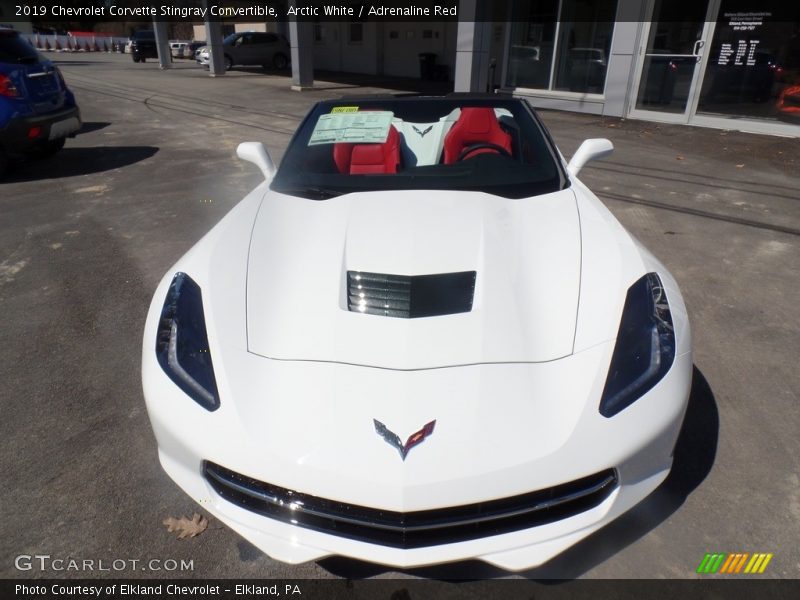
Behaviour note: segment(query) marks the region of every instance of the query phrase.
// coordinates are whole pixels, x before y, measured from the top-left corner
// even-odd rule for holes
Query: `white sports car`
[[[624,513],[652,492],[667,476],[688,400],[692,370],[690,327],[678,285],[662,264],[640,245],[576,176],[586,162],[612,152],[609,140],[587,140],[567,164],[529,104],[503,95],[454,95],[443,97],[379,97],[320,102],[304,119],[277,170],[260,142],[239,145],[238,156],[259,166],[266,178],[168,272],[157,289],[145,325],[142,366],[144,394],[164,470],[200,505],[274,559],[296,563],[337,554],[401,568],[474,558],[514,571],[539,565]]]

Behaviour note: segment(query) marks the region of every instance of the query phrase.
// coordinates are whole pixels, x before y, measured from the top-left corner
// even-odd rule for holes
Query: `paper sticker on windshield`
[[[353,143],[382,143],[386,141],[393,117],[393,113],[389,111],[365,111],[350,113],[333,113],[320,116],[307,145],[329,144],[342,142]]]
[[[351,113],[358,112],[359,108],[358,106],[340,106],[332,108],[331,112],[332,114],[337,113]]]

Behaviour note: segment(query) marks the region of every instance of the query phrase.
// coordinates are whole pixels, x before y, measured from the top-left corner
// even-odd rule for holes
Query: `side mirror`
[[[610,140],[603,138],[586,139],[575,153],[569,162],[567,167],[568,171],[571,176],[576,176],[586,163],[590,161],[603,158],[611,154],[614,148]]]
[[[239,158],[254,164],[261,170],[266,180],[270,181],[277,171],[276,167],[263,144],[260,142],[244,142],[238,145],[236,152]]]

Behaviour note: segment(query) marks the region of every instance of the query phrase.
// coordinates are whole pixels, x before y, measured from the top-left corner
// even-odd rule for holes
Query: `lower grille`
[[[597,506],[605,500],[617,486],[617,473],[611,469],[565,484],[517,496],[473,504],[446,508],[403,513],[376,509],[329,500],[289,490],[250,478],[210,462],[204,462],[204,477],[221,497],[245,509],[288,523],[333,535],[391,547],[409,549],[464,541],[513,532],[568,518]]]

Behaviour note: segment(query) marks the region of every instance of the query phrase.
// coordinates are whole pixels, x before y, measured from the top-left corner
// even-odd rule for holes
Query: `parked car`
[[[288,41],[282,36],[274,33],[250,32],[241,32],[229,35],[223,40],[224,65],[226,70],[236,65],[261,65],[266,69],[272,68],[285,69],[289,64],[290,49]],[[210,60],[210,47],[206,46],[197,53],[197,63],[208,67]]]
[[[131,37],[131,51],[133,62],[137,63],[141,62],[145,62],[147,58],[158,58],[154,30],[141,30],[134,33]]]
[[[190,42],[186,41],[174,40],[169,42],[170,51],[172,58],[184,58],[184,49]]]
[[[609,139],[586,139],[567,164],[535,111],[524,100],[498,94],[458,94],[442,97],[352,97],[318,103],[301,123],[277,169],[262,143],[242,143],[236,153],[259,168],[265,179],[165,274],[156,290],[146,320],[141,358],[144,397],[164,470],[195,501],[272,558],[295,563],[337,555],[403,568],[475,558],[514,571],[538,566],[619,517],[653,492],[669,474],[689,397],[693,369],[689,321],[679,287],[664,265],[637,241],[577,176],[583,165],[614,150]]]
[[[73,94],[67,86],[61,73],[53,63],[41,55],[28,41],[13,30],[0,29],[0,176],[7,167],[9,160],[34,156],[49,156],[63,148],[67,137],[72,137],[81,127],[80,113]]]
[[[510,84],[514,86],[524,86],[535,87],[547,84],[546,80],[549,76],[550,61],[542,57],[543,50],[541,46],[513,45],[510,49],[509,55],[508,78]]]
[[[183,58],[188,59],[194,59],[197,50],[207,45],[205,41],[194,41],[186,44],[183,50]]]
[[[776,105],[779,119],[800,124],[800,85],[786,86],[779,95]]]

